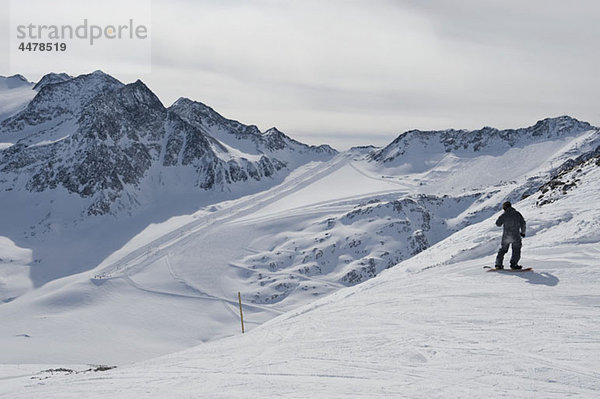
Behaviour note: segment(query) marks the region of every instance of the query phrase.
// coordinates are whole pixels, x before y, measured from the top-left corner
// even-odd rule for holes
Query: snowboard
[[[520,269],[512,269],[508,268],[502,269],[497,269],[494,267],[488,266],[484,266],[484,269],[488,269],[487,272],[507,272],[512,273],[517,272],[515,273],[533,271],[532,267]]]

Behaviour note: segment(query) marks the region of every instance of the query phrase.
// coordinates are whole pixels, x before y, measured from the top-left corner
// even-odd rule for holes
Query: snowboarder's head
[[[503,210],[505,210],[505,211],[510,208],[512,207],[510,206],[512,206],[510,201],[505,201],[502,206]]]

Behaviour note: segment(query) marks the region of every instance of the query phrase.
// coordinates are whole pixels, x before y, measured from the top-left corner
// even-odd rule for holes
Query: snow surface
[[[140,205],[136,213],[125,207],[114,214],[74,220],[90,204],[60,187],[40,192],[3,190],[0,197],[4,209],[0,250],[0,398],[128,397],[532,397],[597,397],[600,389],[599,265],[600,208],[597,204],[600,170],[597,160],[582,162],[574,169],[560,169],[565,163],[599,147],[600,131],[566,117],[541,121],[567,133],[537,137],[538,128],[530,129],[524,139],[474,150],[449,150],[428,133],[399,148],[396,141],[383,150],[390,162],[375,162],[366,149],[354,149],[331,158],[325,148],[324,162],[305,162],[305,147],[273,129],[261,135],[256,128],[223,118],[204,105],[195,103],[205,113],[217,116],[213,125],[200,118],[197,125],[215,136],[212,144],[222,158],[253,158],[264,139],[289,162],[291,173],[247,187],[240,185],[207,192],[189,188],[197,173],[190,168],[178,172],[152,165],[132,201]],[[492,265],[501,231],[494,225],[499,205],[509,198],[529,222],[522,263],[535,269],[530,274],[486,273],[481,266]],[[17,142],[46,147],[57,145],[76,128],[71,119],[57,116],[0,144],[0,150]],[[237,292],[243,296],[246,333],[241,336]],[[189,100],[180,100],[177,107],[187,118],[195,116]],[[25,187],[22,175],[11,176],[10,187]],[[82,106],[72,98],[70,112]],[[233,135],[225,126],[241,129]],[[100,72],[89,76],[105,80]]]
[[[499,234],[493,217],[465,228],[399,265],[360,285],[341,289],[330,295],[286,313],[247,332],[201,345],[185,351],[107,371],[83,372],[84,366],[77,366],[73,372],[48,371],[48,366],[5,366],[0,368],[3,381],[0,391],[6,398],[135,397],[320,397],[540,397],[547,398],[580,397],[595,398],[600,390],[600,328],[598,322],[600,298],[597,287],[600,282],[600,210],[595,201],[600,168],[589,166],[580,171],[580,185],[553,203],[538,207],[532,196],[514,205],[526,215],[530,228],[524,246],[523,264],[534,268],[534,272],[518,274],[486,273],[481,266],[492,264]],[[107,327],[102,333],[116,333],[114,320],[105,320]],[[21,339],[35,341],[35,335]],[[106,284],[124,284],[113,280]]]

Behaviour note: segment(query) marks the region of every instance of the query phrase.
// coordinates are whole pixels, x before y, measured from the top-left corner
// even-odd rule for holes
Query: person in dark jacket
[[[515,270],[522,269],[522,266],[518,265],[521,256],[522,238],[525,237],[526,229],[526,223],[522,215],[514,209],[509,201],[503,203],[504,213],[497,219],[496,224],[498,227],[503,226],[503,233],[501,246],[498,252],[495,263],[496,269],[503,269],[503,259],[509,248],[512,244],[512,255],[510,261],[510,267]]]

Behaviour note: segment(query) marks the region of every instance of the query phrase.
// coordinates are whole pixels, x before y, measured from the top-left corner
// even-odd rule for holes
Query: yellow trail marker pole
[[[238,292],[238,298],[240,311],[241,325],[242,333],[245,333],[244,328],[243,314],[242,309],[241,294],[242,293]]]

